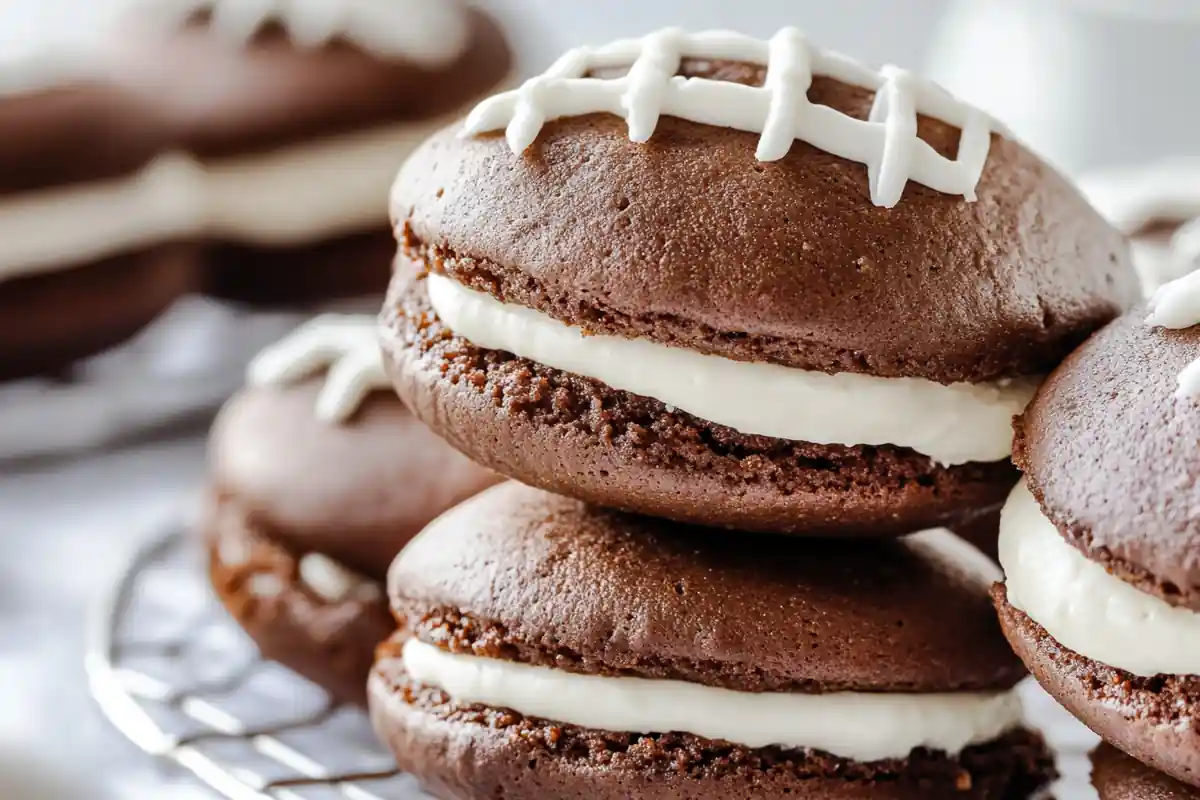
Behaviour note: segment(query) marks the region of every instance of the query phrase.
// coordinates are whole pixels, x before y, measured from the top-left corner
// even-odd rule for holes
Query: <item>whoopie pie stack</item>
[[[986,593],[1000,573],[987,557],[945,529],[995,511],[1013,485],[1011,417],[1023,409],[1041,378],[1085,338],[1137,300],[1137,282],[1123,241],[1065,180],[977,111],[903,70],[872,71],[784,29],[768,42],[725,32],[668,31],[566,54],[543,75],[480,104],[464,123],[435,134],[402,168],[391,201],[401,252],[381,323],[385,366],[400,396],[422,422],[474,460],[512,478],[441,515],[399,554],[388,575],[389,601],[399,629],[380,649],[368,689],[373,722],[402,765],[439,798],[1030,798],[1055,774],[1042,738],[1024,727],[1014,688],[1025,672],[1005,643]]]
[[[1095,755],[1097,787],[1105,797],[1194,797],[1197,789],[1135,795],[1117,787],[1134,773],[1153,783],[1174,784],[1153,770],[1192,787],[1200,787],[1200,524],[1200,459],[1195,450],[1200,431],[1200,274],[1196,272],[1161,287],[1146,305],[1132,310],[1091,338],[1050,376],[1017,423],[1015,459],[1026,475],[1003,509],[999,550],[1007,582],[994,593],[1002,624],[1013,647],[1045,689],[1111,746],[1148,766],[1140,767],[1105,747]]]
[[[502,32],[492,17],[457,0],[139,0],[114,60],[121,80],[158,109],[177,146],[203,162],[207,224],[206,289],[214,295],[246,303],[272,305],[306,304],[335,298],[380,297],[388,283],[394,245],[383,201],[395,171],[419,142],[507,79],[514,59]]]

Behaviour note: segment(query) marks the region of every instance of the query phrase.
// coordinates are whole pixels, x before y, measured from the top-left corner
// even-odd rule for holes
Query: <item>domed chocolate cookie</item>
[[[141,18],[143,33],[122,44],[123,78],[161,107],[181,146],[199,156],[206,166],[210,233],[217,241],[210,254],[209,291],[220,296],[261,304],[305,303],[336,297],[383,293],[394,255],[385,199],[396,170],[418,142],[460,113],[463,106],[507,79],[513,60],[501,30],[486,14],[449,0],[148,0]]]
[[[440,512],[496,481],[494,477],[449,448],[412,417],[384,384],[372,320],[365,318],[319,318],[258,358],[251,370],[251,385],[228,403],[215,424],[210,443],[210,501],[203,531],[210,546],[210,577],[223,602],[265,653],[322,685],[339,698],[362,702],[374,648],[392,632],[382,586],[388,565],[402,546]],[[331,365],[324,380],[304,379],[306,373]]]
[[[1047,691],[1105,740],[1149,765],[1189,784],[1200,786],[1200,532],[1200,461],[1194,445],[1200,437],[1200,327],[1185,327],[1200,322],[1200,275],[1194,274],[1162,287],[1147,308],[1135,309],[1094,336],[1050,376],[1016,426],[1015,459],[1026,474],[1002,513],[1000,547],[1007,587],[998,589],[996,600],[1009,641]]]
[[[402,170],[391,199],[402,251],[384,317],[385,352],[396,387],[415,413],[471,457],[525,483],[608,506],[694,523],[776,532],[898,534],[999,506],[1012,484],[1010,418],[1023,408],[1039,378],[1089,334],[1137,298],[1136,281],[1122,240],[1061,176],[998,130],[986,116],[902,70],[879,74],[814,46],[789,28],[768,43],[728,33],[685,34],[675,30],[564,56],[545,76],[482,103],[461,127],[446,129],[424,145]]]
[[[943,529],[894,541],[806,540],[749,534],[736,540],[717,531],[610,511],[509,482],[488,491],[438,518],[399,555],[389,574],[389,594],[401,630],[380,652],[369,686],[373,722],[404,768],[438,798],[533,800],[708,797],[814,798],[1027,798],[1053,775],[1052,762],[1040,738],[1022,727],[1020,703],[1012,688],[1024,672],[1003,641],[987,600],[987,585],[999,573],[987,558]]]
[[[1100,800],[1200,800],[1200,790],[1184,784],[1150,768],[1107,744],[1102,744],[1091,754],[1092,770],[1092,781]]]
[[[163,154],[169,142],[168,130],[150,106],[104,78],[100,61],[74,51],[60,52],[49,44],[19,55],[0,54],[0,380],[61,371],[75,361],[118,344],[132,336],[195,284],[198,267],[197,253],[186,243],[200,225],[195,166],[183,157]]]

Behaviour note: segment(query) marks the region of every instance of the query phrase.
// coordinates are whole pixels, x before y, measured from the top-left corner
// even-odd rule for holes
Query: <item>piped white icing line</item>
[[[199,11],[211,12],[210,31],[239,46],[247,42],[268,23],[276,22],[285,27],[292,41],[300,47],[320,48],[336,38],[343,38],[378,56],[407,60],[426,67],[443,66],[458,56],[467,45],[469,34],[468,14],[459,0],[144,0],[145,9],[169,24],[179,24]]]
[[[1163,674],[1200,674],[1200,615],[1188,609],[1175,607],[1120,580],[1065,541],[1022,481],[1012,492],[1001,514],[999,556],[1005,573],[1009,603],[1043,627],[1056,641],[1085,657],[1140,676]]]
[[[388,226],[387,200],[392,182],[401,163],[423,140],[455,119],[458,114],[421,122],[399,124],[305,143],[268,153],[222,160],[205,164],[205,199],[209,233],[224,239],[263,246],[291,246]]]
[[[661,115],[761,134],[755,157],[762,162],[783,159],[797,138],[831,154],[867,165],[872,203],[889,208],[898,204],[908,180],[972,201],[988,156],[994,121],[983,112],[964,103],[935,84],[891,65],[876,72],[841,54],[816,48],[797,28],[783,28],[769,42],[727,31],[689,33],[670,27],[637,39],[620,40],[598,48],[581,47],[567,52],[545,72],[515,89],[482,101],[467,118],[462,133],[472,135],[504,128],[510,148],[517,154],[532,145],[546,121],[594,113],[611,113],[627,120],[630,141],[645,142],[652,136]],[[806,99],[813,76],[826,76],[877,92],[868,122],[859,120]],[[764,64],[769,70],[763,87],[675,75],[683,58],[722,59]],[[938,119],[962,129],[956,160],[944,158],[917,136],[917,113]],[[589,70],[630,65],[627,75],[614,79],[585,78]]]
[[[202,191],[203,173],[199,165],[183,154],[169,154],[155,160],[134,174],[112,180],[72,185],[0,198],[0,281],[63,269],[158,243],[190,237],[203,229]]]
[[[315,412],[318,419],[336,423],[348,420],[371,392],[391,386],[384,369],[374,318],[369,316],[326,314],[314,318],[280,341],[261,352],[250,364],[247,375],[247,382],[252,386],[285,385],[305,378],[322,370],[328,370],[323,387],[318,396]]]
[[[1183,329],[1200,324],[1200,271],[1194,271],[1182,277],[1164,284],[1153,294],[1149,302],[1149,314],[1146,321],[1149,325],[1175,329]],[[1179,375],[1176,397],[1200,397],[1200,357],[1190,363]]]
[[[925,747],[955,754],[970,745],[989,741],[1022,724],[1022,708],[1015,692],[979,693],[905,694],[843,692],[820,694],[742,692],[679,681],[574,674],[552,668],[451,653],[412,638],[403,646],[403,667],[415,681],[441,689],[457,702],[511,709],[524,715],[595,730],[643,733],[683,732],[749,747],[811,748],[863,762],[907,756],[914,748]]]
[[[303,583],[325,601],[331,603],[341,602],[355,595],[362,597],[378,596],[381,588],[369,579],[353,571],[336,561],[320,553],[309,553],[302,556],[298,564],[299,577]]]
[[[893,445],[909,447],[945,465],[1002,460],[1011,454],[1011,418],[1022,411],[1037,387],[1035,379],[945,385],[918,378],[887,378],[851,373],[828,374],[764,363],[742,362],[640,339],[587,334],[533,309],[504,303],[436,273],[426,279],[431,305],[444,325],[481,348],[505,351],[554,368],[592,378],[617,389],[652,398],[706,420],[746,433],[821,444],[862,445]]]

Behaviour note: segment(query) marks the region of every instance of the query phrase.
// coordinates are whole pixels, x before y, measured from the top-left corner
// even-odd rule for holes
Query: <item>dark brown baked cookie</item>
[[[1096,789],[1100,800],[1197,800],[1200,796],[1200,790],[1190,787],[1148,767],[1107,744],[1101,744],[1091,753],[1092,771],[1092,784]]]
[[[1093,336],[1050,376],[1016,424],[1015,460],[1027,475],[1002,512],[999,550],[1007,581],[994,594],[1006,634],[1017,653],[1048,692],[1107,742],[1177,779],[1200,787],[1200,615],[1200,525],[1193,510],[1200,504],[1200,462],[1194,450],[1200,431],[1200,403],[1181,382],[1185,370],[1200,354],[1200,328],[1169,330],[1150,323],[1150,307],[1138,307]]]
[[[405,543],[439,513],[497,480],[447,447],[414,419],[391,393],[373,392],[352,419],[343,425],[317,419],[314,409],[323,381],[310,380],[294,386],[248,388],[225,405],[210,438],[210,506],[202,528],[211,552],[211,578],[222,601],[266,654],[324,686],[340,698],[361,703],[373,650],[389,633],[383,583],[388,564]]]
[[[1085,657],[1063,646],[1027,615],[1009,604],[1004,587],[1000,586],[993,591],[1002,626],[1011,645],[1043,688],[1073,715],[1108,742],[1159,770],[1193,785],[1200,785],[1200,740],[1192,724],[1200,707],[1200,678],[1194,675],[1171,675],[1139,676]]]
[[[459,16],[461,43],[447,43],[449,58],[430,63],[376,50],[355,37],[332,31],[327,41],[315,46],[298,41],[288,15],[322,17],[299,4],[264,22],[247,42],[232,41],[211,19],[233,5],[223,0],[196,0],[197,12],[187,23],[166,33],[144,24],[119,55],[121,78],[159,107],[179,146],[201,158],[210,172],[213,247],[208,253],[208,290],[219,297],[260,305],[305,305],[328,299],[383,294],[394,253],[380,246],[389,234],[385,196],[391,175],[421,139],[472,100],[508,79],[514,58],[498,25],[482,11],[463,9],[457,0],[429,0],[429,5],[444,5],[447,20]],[[295,209],[304,191],[345,194],[321,213]],[[225,206],[225,199],[244,180],[250,191],[267,192],[255,204]],[[435,27],[426,36],[433,38],[451,35]],[[342,18],[352,14],[349,0]]]
[[[463,138],[450,128],[427,142],[403,169],[392,196],[401,254],[383,322],[386,349],[397,388],[416,413],[467,454],[521,481],[612,507],[711,525],[765,531],[894,534],[951,522],[962,513],[999,506],[1014,477],[1006,462],[1008,420],[1028,395],[993,414],[1001,445],[958,458],[883,438],[819,443],[739,428],[681,410],[694,395],[680,388],[681,401],[664,402],[474,340],[446,320],[430,299],[434,277],[472,303],[503,302],[506,314],[566,323],[586,345],[598,335],[666,347],[658,352],[716,356],[736,365],[896,388],[898,378],[936,394],[976,383],[998,390],[1049,370],[1086,336],[1136,299],[1137,287],[1125,244],[1064,179],[1014,141],[994,133],[975,203],[910,182],[894,209],[871,205],[866,168],[798,140],[781,161],[755,161],[756,135],[663,115],[648,142],[631,143],[623,120],[600,113],[547,122],[530,148],[517,156],[498,133]],[[874,93],[818,75],[808,93],[809,100],[863,120]],[[683,61],[681,75],[759,86],[766,70],[750,65],[699,59]],[[937,152],[954,154],[960,130],[922,116],[918,130]],[[864,392],[846,387],[840,401],[846,416],[881,417],[855,405]],[[961,435],[979,426],[948,424]]]
[[[0,334],[0,380],[60,372],[75,361],[113,347],[135,334],[183,294],[195,287],[199,268],[198,252],[180,242],[190,239],[196,223],[186,165],[156,162],[170,142],[167,128],[152,107],[89,69],[57,76],[42,76],[31,63],[29,85],[4,86],[0,93]],[[21,73],[21,63],[7,68]]]
[[[558,716],[545,700],[571,716],[593,698],[603,714],[641,712],[642,702],[708,714],[707,702],[719,703],[751,731],[764,705],[833,701],[856,696],[866,703],[971,701],[1008,703],[1008,691],[1024,674],[999,635],[985,593],[992,567],[979,552],[945,532],[892,541],[800,540],[748,534],[742,538],[602,509],[510,482],[487,491],[440,517],[405,549],[390,569],[389,594],[401,631],[382,649],[369,688],[374,723],[406,769],[442,798],[551,798],[588,797],[760,796],[765,797],[1029,797],[1054,771],[1044,744],[1013,717],[948,752],[892,741],[873,743],[871,759],[853,757],[875,726],[861,725],[831,753],[802,743],[757,745],[670,727],[608,728]],[[489,675],[481,682],[512,702],[464,698],[452,673]],[[914,733],[929,721],[923,712],[904,722],[878,718],[879,728]],[[838,723],[823,712],[793,715],[799,727]],[[522,696],[519,685],[535,674],[539,691]],[[964,706],[956,719],[978,719]]]

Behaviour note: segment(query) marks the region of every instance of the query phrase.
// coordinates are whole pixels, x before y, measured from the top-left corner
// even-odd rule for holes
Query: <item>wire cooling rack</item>
[[[177,523],[140,548],[90,622],[86,664],[91,692],[110,722],[143,751],[181,766],[221,796],[233,800],[418,800],[425,798],[411,777],[397,773],[391,755],[376,742],[364,713],[355,707],[338,704],[316,686],[258,655],[257,650],[214,599],[206,580],[202,554]]]

